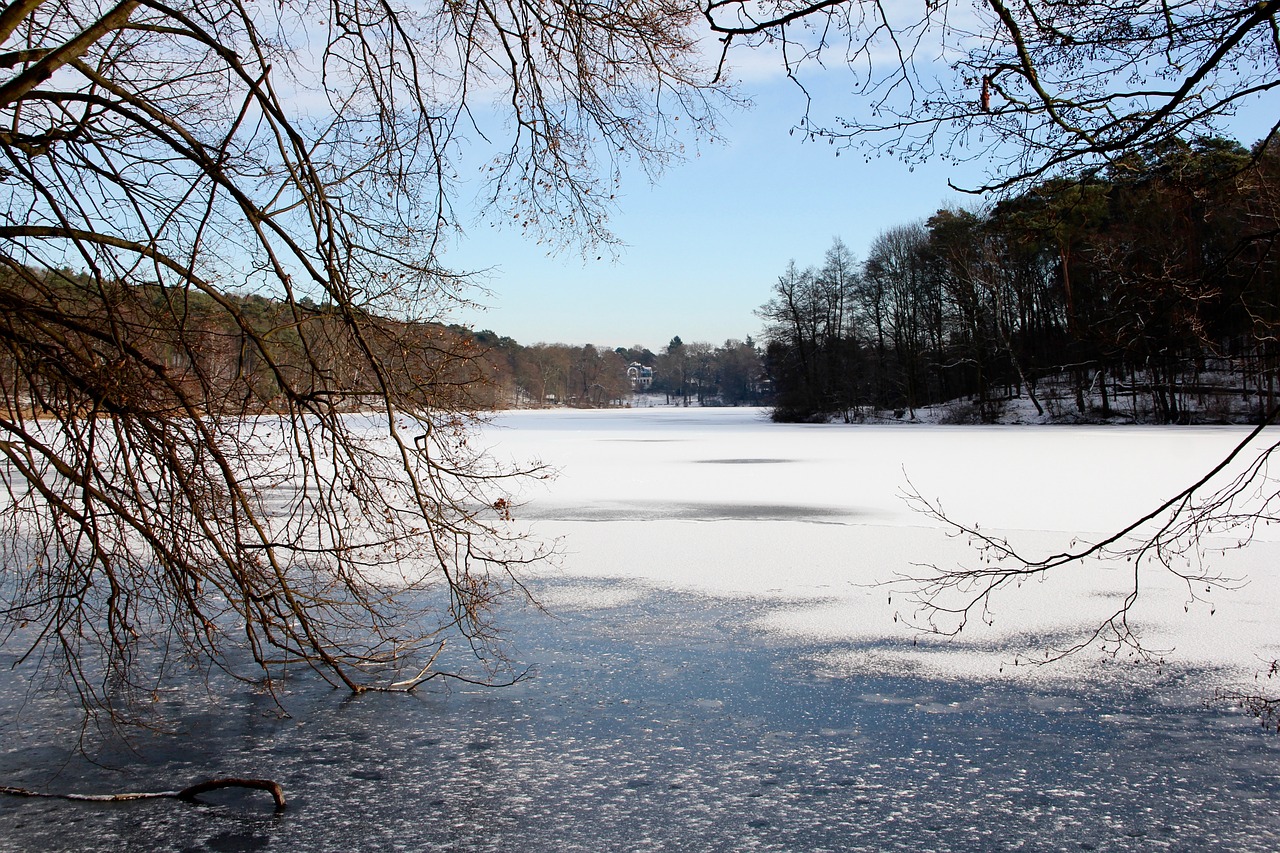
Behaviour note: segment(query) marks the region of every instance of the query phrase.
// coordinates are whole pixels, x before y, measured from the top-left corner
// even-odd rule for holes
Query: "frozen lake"
[[[1012,590],[996,600],[994,624],[947,641],[913,632],[902,598],[877,585],[918,562],[962,561],[971,554],[900,501],[906,478],[958,517],[1045,547],[1112,528],[1190,482],[1244,434],[1240,429],[1029,428],[778,426],[753,410],[658,410],[506,413],[484,435],[495,453],[523,461],[536,456],[562,470],[556,482],[531,487],[518,514],[538,536],[561,538],[561,559],[532,581],[553,616],[518,607],[505,615],[515,660],[536,667],[536,677],[503,690],[458,689],[352,698],[300,678],[285,695],[289,719],[247,685],[216,684],[219,706],[210,712],[178,691],[164,699],[186,731],[143,739],[134,753],[108,746],[91,757],[123,773],[58,752],[65,717],[42,701],[24,703],[11,675],[0,673],[0,783],[63,790],[164,789],[212,775],[268,776],[283,782],[292,804],[279,816],[255,799],[232,796],[196,808],[165,801],[106,806],[0,798],[0,850],[601,850],[1199,850],[1270,850],[1280,846],[1280,740],[1237,712],[1203,703],[1217,686],[1251,682],[1276,651],[1275,541],[1227,555],[1223,569],[1250,582],[1185,608],[1186,591],[1154,574],[1145,583],[1139,625],[1149,645],[1167,650],[1161,666],[1088,653],[1049,667],[1014,665],[1107,612],[1132,574],[1116,567],[1095,567]]]
[[[767,601],[754,626],[799,638],[846,641],[841,668],[881,673],[888,666],[947,675],[1012,676],[1008,663],[1042,654],[1046,645],[1074,640],[1112,613],[1133,583],[1133,568],[1122,563],[1074,567],[995,596],[989,624],[973,623],[955,640],[940,641],[915,631],[921,619],[904,594],[881,585],[921,564],[956,567],[978,559],[969,545],[908,506],[902,495],[909,484],[964,524],[975,523],[1036,554],[1115,531],[1195,481],[1249,433],[1241,427],[1008,427],[787,425],[768,423],[763,410],[658,408],[645,410],[516,412],[503,415],[490,433],[495,453],[517,460],[540,458],[561,470],[561,479],[530,491],[520,516],[533,519],[540,536],[563,536],[562,576],[621,580],[644,587]],[[1235,590],[1195,591],[1207,600],[1191,601],[1186,584],[1157,567],[1143,567],[1133,620],[1145,644],[1183,667],[1219,669],[1249,684],[1261,665],[1280,657],[1280,622],[1273,605],[1280,597],[1280,532],[1264,528],[1251,547],[1213,556],[1212,569],[1237,581]],[[1075,678],[1109,661],[1088,654],[1017,678]],[[860,661],[858,643],[874,644],[877,657]]]

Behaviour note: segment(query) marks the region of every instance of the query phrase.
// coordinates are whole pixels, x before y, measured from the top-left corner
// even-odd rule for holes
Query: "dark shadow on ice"
[[[712,459],[696,460],[696,464],[742,464],[746,465],[759,464],[783,464],[795,462],[795,460],[776,458],[728,458],[726,459]]]
[[[520,512],[521,519],[538,520],[602,522],[634,520],[639,521],[663,520],[722,521],[726,520],[803,522],[822,523],[846,523],[865,514],[851,508],[816,505],[706,503],[693,502],[638,501],[634,502],[603,502],[589,506],[565,506],[531,504],[522,508]]]

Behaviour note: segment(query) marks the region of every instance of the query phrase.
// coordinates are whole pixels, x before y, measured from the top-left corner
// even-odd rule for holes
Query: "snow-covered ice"
[[[658,408],[597,411],[547,410],[502,413],[483,438],[497,456],[523,461],[537,459],[559,470],[555,481],[530,485],[518,514],[539,537],[559,539],[562,556],[553,574],[565,579],[607,579],[683,594],[759,599],[759,628],[848,645],[824,663],[838,671],[897,669],[932,674],[1049,678],[1075,676],[1107,660],[1095,650],[1048,667],[1015,666],[1078,640],[1115,610],[1133,581],[1133,568],[1123,563],[1072,567],[1003,591],[994,598],[989,625],[974,620],[954,640],[920,633],[921,614],[895,579],[924,565],[962,565],[979,559],[968,543],[909,507],[902,495],[908,484],[942,505],[952,518],[1004,536],[1030,554],[1098,538],[1123,526],[1199,478],[1249,432],[1243,427],[788,425],[770,423],[761,409]],[[1247,549],[1212,556],[1214,571],[1239,580],[1238,588],[1190,591],[1186,584],[1155,565],[1139,570],[1141,597],[1132,614],[1144,645],[1175,667],[1214,669],[1214,684],[1249,681],[1280,655],[1275,608],[1280,537],[1265,530]],[[576,587],[574,607],[584,607],[583,587]]]

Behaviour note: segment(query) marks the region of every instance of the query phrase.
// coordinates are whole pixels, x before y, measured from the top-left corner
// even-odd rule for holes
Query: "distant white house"
[[[653,368],[645,366],[638,362],[632,362],[627,368],[627,376],[633,391],[642,390],[648,390],[651,386],[653,382]]]

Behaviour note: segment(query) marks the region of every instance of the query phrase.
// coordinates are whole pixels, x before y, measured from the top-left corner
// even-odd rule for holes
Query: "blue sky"
[[[743,88],[755,100],[755,108],[727,116],[722,127],[727,144],[704,146],[697,156],[669,168],[652,187],[638,171],[625,176],[612,229],[625,243],[615,258],[569,249],[552,256],[515,228],[501,229],[476,221],[446,256],[446,264],[456,270],[490,269],[486,312],[462,312],[457,319],[478,329],[488,328],[524,343],[559,342],[613,347],[640,344],[657,351],[673,337],[717,343],[758,333],[760,324],[753,311],[768,299],[771,286],[793,257],[801,266],[818,265],[834,237],[840,237],[860,258],[879,231],[930,214],[944,204],[973,204],[973,198],[948,190],[947,180],[977,176],[977,169],[962,173],[940,162],[909,168],[891,158],[872,159],[820,143],[804,143],[788,133],[804,104],[793,85],[775,78]]]
[[[658,351],[676,334],[686,341],[708,341],[714,344],[759,333],[760,323],[753,311],[769,298],[770,288],[792,258],[801,266],[819,265],[833,238],[840,237],[859,259],[882,230],[930,215],[941,207],[979,205],[980,199],[949,189],[948,180],[965,187],[982,183],[983,162],[952,166],[939,159],[912,168],[888,156],[870,159],[856,150],[840,153],[824,142],[806,143],[788,133],[805,107],[801,93],[786,80],[774,75],[745,83],[741,92],[756,101],[753,109],[726,116],[721,128],[727,144],[706,146],[687,161],[673,165],[652,186],[638,170],[625,174],[612,229],[624,243],[615,256],[569,249],[551,255],[516,228],[498,229],[476,218],[444,260],[453,270],[488,270],[486,310],[457,312],[455,321],[511,336],[521,343],[556,342],[614,347],[639,344]],[[1257,107],[1235,121],[1234,133],[1247,145],[1262,135],[1274,111]],[[836,113],[844,106],[836,90],[821,94],[818,103]]]

